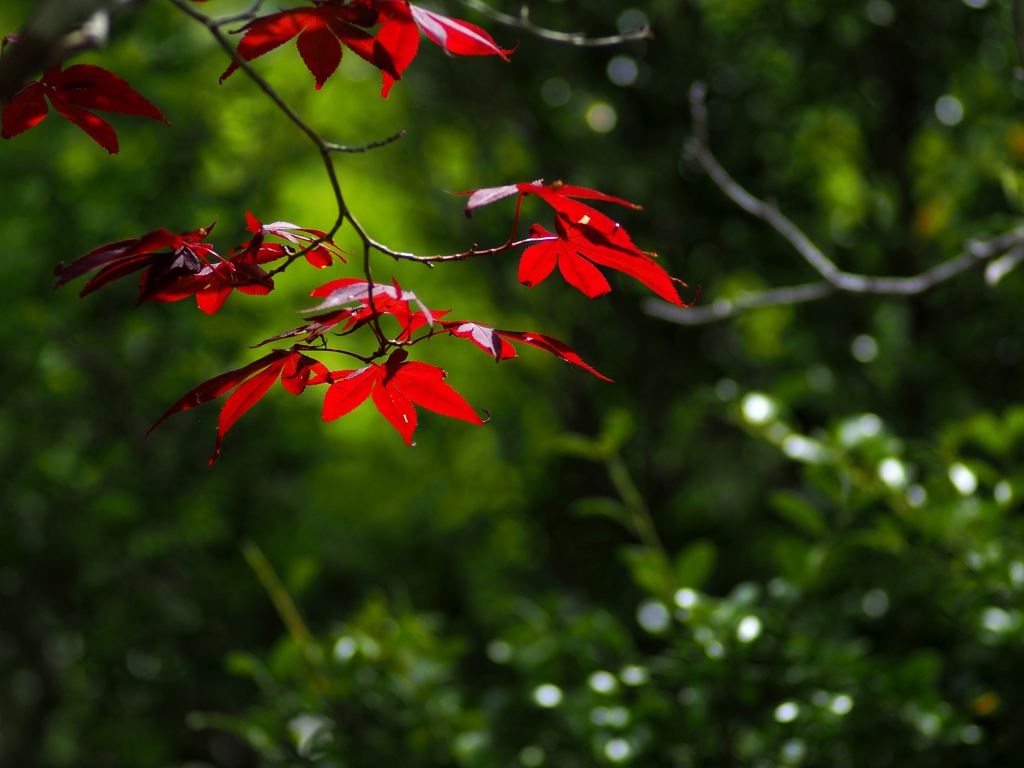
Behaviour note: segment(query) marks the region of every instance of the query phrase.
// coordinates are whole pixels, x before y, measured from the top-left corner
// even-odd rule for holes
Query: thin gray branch
[[[645,313],[683,325],[696,325],[714,322],[736,316],[746,310],[760,307],[784,305],[814,301],[835,293],[837,289],[829,283],[823,282],[769,290],[738,295],[735,299],[716,299],[711,306],[691,309],[680,307],[660,299],[646,299],[642,306]]]
[[[547,29],[534,24],[530,17],[530,8],[526,5],[522,5],[518,17],[498,11],[480,0],[460,0],[468,7],[503,25],[525,30],[531,34],[546,40],[584,47],[602,47],[620,45],[629,41],[654,39],[653,33],[645,26],[638,30],[617,35],[589,38],[583,33],[565,33]]]
[[[649,300],[643,306],[647,313],[681,324],[702,324],[731,317],[748,308],[797,303],[820,299],[837,292],[879,295],[914,295],[922,293],[964,271],[1024,243],[1024,226],[985,241],[969,240],[959,255],[913,277],[877,277],[844,272],[816,246],[799,227],[778,210],[774,204],[760,200],[735,181],[719,163],[708,146],[707,111],[705,103],[706,89],[702,83],[695,83],[689,91],[694,134],[686,143],[686,150],[702,167],[725,194],[745,211],[769,224],[780,234],[825,278],[825,282],[770,290],[742,296],[732,301],[719,300],[713,307],[687,310],[659,300]],[[1024,249],[991,264],[987,276],[992,284],[1024,258]]]

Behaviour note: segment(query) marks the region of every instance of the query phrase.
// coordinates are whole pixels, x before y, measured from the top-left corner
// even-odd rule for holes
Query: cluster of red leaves
[[[162,228],[138,238],[120,241],[100,247],[67,266],[60,264],[55,271],[58,287],[78,277],[98,269],[99,273],[88,281],[79,295],[84,296],[122,277],[143,270],[137,302],[150,301],[172,302],[195,295],[200,309],[208,314],[217,313],[234,289],[250,295],[267,295],[274,287],[273,281],[260,265],[288,257],[294,252],[290,246],[266,242],[266,236],[273,235],[293,243],[313,245],[305,255],[310,264],[319,268],[329,267],[335,257],[345,262],[340,250],[321,231],[301,228],[285,221],[264,225],[247,212],[249,230],[255,236],[231,251],[226,259],[215,252],[212,246],[204,242],[214,224],[178,236]]]
[[[119,147],[116,133],[108,123],[88,110],[96,110],[149,117],[170,124],[155,106],[131,88],[125,81],[106,70],[92,65],[74,65],[63,71],[59,62],[46,71],[39,81],[25,84],[9,104],[5,105],[2,112],[2,137],[8,140],[40,123],[48,113],[47,99],[57,112],[79,127],[111,154],[117,154]]]
[[[605,266],[625,273],[641,281],[661,297],[677,305],[683,305],[673,283],[685,284],[669,275],[652,257],[656,255],[638,250],[622,226],[595,209],[574,199],[580,198],[617,203],[635,209],[642,209],[638,205],[592,190],[557,182],[546,186],[539,181],[476,190],[470,193],[466,208],[467,217],[476,209],[518,194],[516,219],[523,196],[533,193],[556,210],[555,234],[536,224],[530,228],[530,237],[538,243],[527,248],[521,258],[518,275],[521,283],[529,287],[539,284],[550,275],[556,264],[566,281],[592,299],[610,292],[609,283],[594,264]]]
[[[323,421],[331,421],[352,411],[372,395],[374,405],[410,446],[417,423],[415,404],[440,414],[479,424],[485,423],[453,388],[444,383],[445,372],[437,367],[407,360],[408,352],[402,348],[395,349],[384,364],[370,362],[361,369],[329,372],[324,365],[302,353],[312,349],[294,347],[284,350],[278,348],[253,363],[204,382],[185,395],[154,424],[152,430],[172,414],[206,403],[234,390],[221,409],[213,463],[219,455],[224,436],[242,414],[252,407],[280,377],[282,385],[293,394],[301,394],[307,385],[329,384],[323,407]],[[259,345],[305,333],[307,343],[344,321],[346,331],[386,315],[393,315],[402,326],[401,339],[408,343],[426,340],[438,331],[469,340],[499,361],[517,357],[511,341],[518,341],[550,352],[560,359],[579,366],[601,378],[610,381],[586,363],[569,347],[556,339],[535,333],[492,329],[479,323],[462,321],[434,322],[449,312],[430,312],[412,292],[402,290],[398,285],[370,284],[366,280],[344,279],[329,282],[311,293],[326,300],[312,311],[358,302],[357,308],[341,307],[311,324],[266,341]],[[412,331],[429,325],[432,331],[414,341]]]
[[[313,383],[322,383],[330,379],[330,375],[323,364],[292,350],[273,350],[270,354],[242,368],[227,372],[196,387],[181,398],[150,428],[149,433],[171,415],[211,401],[234,389],[220,412],[215,452],[210,461],[211,465],[219,455],[223,437],[235,422],[265,394],[280,376],[283,387],[293,394],[300,395],[310,381],[311,372],[317,376]]]
[[[344,46],[383,72],[382,96],[387,97],[393,84],[413,60],[418,50],[420,31],[450,54],[465,55],[497,55],[505,59],[513,51],[501,49],[485,31],[470,23],[449,18],[401,0],[355,0],[345,3],[334,0],[314,0],[312,5],[284,11],[255,19],[239,30],[246,32],[237,46],[237,54],[245,61],[250,61],[297,37],[297,47],[304,62],[315,78],[315,88],[319,90],[340,64]],[[221,82],[239,68],[236,61],[220,77]],[[380,25],[375,35],[365,30]]]
[[[458,393],[445,383],[442,368],[408,360],[407,347],[443,334],[468,340],[499,362],[518,356],[513,342],[539,348],[610,382],[558,339],[530,332],[499,330],[478,322],[442,320],[450,311],[431,311],[417,295],[396,283],[379,284],[355,277],[327,282],[310,293],[322,301],[305,312],[315,313],[306,324],[256,345],[302,336],[301,343],[286,349],[277,349],[255,362],[205,382],[186,394],[155,424],[180,411],[206,403],[234,390],[221,409],[214,462],[229,428],[279,380],[287,390],[298,395],[310,384],[328,384],[322,415],[326,422],[348,413],[369,398],[410,446],[417,422],[415,405],[476,424],[485,423]],[[269,275],[258,265],[298,256],[293,246],[305,246],[307,259],[316,267],[326,267],[342,254],[324,233],[283,222],[264,224],[248,214],[248,229],[254,236],[222,258],[204,241],[213,226],[176,236],[162,229],[140,238],[107,245],[58,270],[58,285],[97,269],[101,271],[85,284],[83,296],[122,276],[144,269],[139,300],[171,301],[195,294],[200,307],[212,315],[234,289],[253,294],[267,293],[274,287]],[[671,277],[648,254],[639,250],[619,224],[577,199],[589,199],[640,207],[596,191],[557,183],[546,186],[540,181],[472,191],[465,212],[518,194],[516,221],[523,196],[535,194],[556,209],[556,234],[534,225],[519,270],[520,281],[529,287],[543,280],[558,266],[566,280],[592,298],[609,292],[609,285],[594,263],[634,276],[665,299],[681,305]],[[333,371],[303,353],[328,350],[324,338],[329,331],[341,337],[372,323],[381,347],[360,369]],[[400,325],[397,337],[389,338],[381,329],[381,320],[390,316]],[[266,241],[272,235],[293,245]],[[374,362],[390,350],[385,363]]]

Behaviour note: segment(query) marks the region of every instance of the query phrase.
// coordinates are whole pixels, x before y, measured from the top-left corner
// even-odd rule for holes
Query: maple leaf
[[[412,437],[418,422],[414,403],[437,413],[481,425],[485,423],[459,394],[443,381],[447,374],[440,368],[419,362],[407,362],[408,353],[402,349],[394,351],[383,365],[371,364],[361,369],[331,372],[333,381],[325,396],[323,415],[324,421],[331,421],[350,412],[371,396],[377,409],[402,436],[407,445],[413,445]]]
[[[310,382],[311,374],[316,374],[317,384],[331,381],[331,376],[324,364],[290,349],[275,349],[267,355],[246,366],[220,375],[201,384],[188,392],[154,423],[147,435],[168,418],[176,413],[211,401],[230,391],[234,390],[220,411],[215,451],[209,462],[211,466],[219,456],[224,437],[237,420],[257,402],[280,377],[282,386],[293,394],[300,395]]]
[[[100,273],[88,281],[78,296],[83,297],[119,278],[142,269],[153,269],[153,274],[144,277],[143,299],[146,293],[145,286],[148,276],[155,282],[158,275],[165,281],[197,274],[207,265],[206,257],[215,254],[211,245],[201,242],[208,236],[214,224],[176,236],[162,228],[138,238],[120,241],[102,246],[66,266],[61,262],[54,271],[58,278],[55,288],[89,272],[100,269]],[[168,253],[162,251],[170,249]]]
[[[565,362],[578,366],[607,381],[613,381],[587,364],[569,347],[559,340],[538,333],[494,329],[480,323],[460,321],[446,321],[440,323],[442,328],[457,337],[468,339],[481,349],[491,355],[498,362],[518,356],[515,348],[510,342],[515,340],[549,352]]]
[[[247,229],[256,236],[235,250],[246,250],[250,254],[245,260],[254,263],[266,263],[289,255],[284,247],[274,243],[266,244],[263,239],[269,234],[296,244],[303,248],[317,244],[305,253],[305,258],[312,266],[323,269],[331,265],[336,257],[343,263],[348,263],[342,254],[346,253],[333,243],[323,231],[303,228],[289,222],[279,221],[264,225],[247,210]]]
[[[497,55],[506,61],[512,51],[500,48],[484,30],[470,23],[449,18],[401,0],[376,0],[374,4],[387,18],[377,35],[378,44],[386,50],[394,64],[397,74],[384,71],[382,96],[386,98],[395,80],[401,79],[401,74],[414,58],[418,50],[420,29],[431,39],[451,55]]]
[[[247,62],[276,48],[295,37],[300,54],[315,79],[315,87],[318,91],[341,63],[342,43],[383,73],[382,96],[387,97],[394,82],[398,80],[417,54],[421,29],[434,42],[453,55],[498,55],[505,59],[513,51],[501,49],[485,31],[470,23],[452,19],[410,4],[404,0],[356,0],[347,4],[335,0],[313,0],[315,5],[276,13],[253,20],[239,30],[245,32],[236,51]],[[237,62],[232,62],[221,77],[221,82],[239,68]],[[375,36],[358,27],[372,27],[381,24]]]
[[[43,120],[48,113],[47,98],[56,111],[79,127],[111,154],[116,154],[119,148],[116,133],[109,124],[88,110],[96,110],[149,117],[170,124],[155,106],[131,88],[128,83],[104,69],[91,65],[74,65],[63,71],[59,62],[45,72],[40,81],[26,84],[4,108],[1,116],[3,138],[9,139],[33,127]]]
[[[511,196],[535,194],[556,210],[556,233],[548,232],[538,225],[531,226],[531,238],[540,241],[526,249],[520,261],[519,280],[528,287],[537,285],[549,276],[556,265],[565,279],[591,299],[610,292],[610,285],[594,263],[621,271],[639,280],[663,298],[677,305],[683,305],[673,283],[679,281],[672,277],[646,253],[637,248],[621,225],[599,211],[580,202],[577,198],[611,202],[637,209],[642,207],[597,191],[556,182],[550,186],[538,181],[475,190],[469,193],[466,209],[467,216],[479,208]]]
[[[361,301],[368,302],[372,299],[376,307],[378,300],[389,300],[406,303],[415,302],[428,325],[433,326],[434,320],[433,314],[413,291],[403,291],[395,281],[393,285],[374,283],[371,287],[369,281],[351,278],[343,278],[323,285],[311,292],[311,296],[324,299],[323,303],[302,312],[321,312]],[[382,305],[376,312],[390,312],[386,305]]]
[[[360,4],[345,5],[329,0],[310,7],[304,7],[280,12],[253,20],[237,31],[245,33],[237,47],[237,52],[242,59],[250,61],[276,48],[297,36],[297,45],[302,59],[315,78],[315,89],[319,90],[340,64],[342,57],[341,43],[368,62],[388,74],[399,76],[386,48],[378,44],[373,35],[354,25],[371,26],[382,20],[379,14]],[[233,61],[220,77],[221,83],[240,67]]]

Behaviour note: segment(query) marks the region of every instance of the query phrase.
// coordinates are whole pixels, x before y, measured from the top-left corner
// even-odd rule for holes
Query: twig
[[[329,143],[327,145],[328,150],[332,152],[347,153],[362,153],[385,146],[407,136],[407,129],[404,129],[385,139],[360,146],[352,147],[344,145]]]
[[[816,246],[799,227],[778,210],[774,204],[760,200],[735,181],[719,163],[708,146],[707,113],[705,103],[706,89],[703,83],[695,83],[689,92],[695,134],[686,142],[686,150],[702,167],[723,192],[742,209],[767,223],[786,239],[825,280],[825,282],[770,290],[744,295],[732,301],[721,300],[711,307],[692,310],[680,309],[666,302],[651,299],[645,302],[644,309],[649,314],[683,324],[703,324],[731,317],[746,309],[811,301],[823,298],[836,292],[879,295],[914,295],[919,294],[982,262],[1024,243],[1024,226],[985,241],[968,240],[961,254],[913,277],[878,277],[844,272]],[[1007,271],[1017,264],[1018,259],[1008,264]]]
[[[711,306],[691,309],[682,308],[668,302],[656,299],[646,299],[642,306],[645,313],[684,325],[707,324],[732,317],[752,308],[800,303],[818,300],[836,292],[836,288],[826,281],[817,283],[741,294],[733,300],[718,299]]]
[[[565,33],[546,29],[534,24],[530,17],[530,11],[527,5],[522,6],[517,17],[496,10],[480,0],[460,0],[464,5],[503,25],[523,29],[535,36],[548,40],[583,47],[602,47],[620,45],[629,41],[653,39],[654,35],[646,25],[637,30],[617,35],[592,38],[588,38],[584,33]]]

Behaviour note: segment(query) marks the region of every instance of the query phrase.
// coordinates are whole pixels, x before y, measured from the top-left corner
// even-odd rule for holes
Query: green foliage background
[[[316,394],[272,393],[233,428],[217,466],[207,469],[217,406],[182,413],[144,440],[150,422],[195,383],[255,358],[245,346],[292,326],[307,291],[356,267],[319,272],[297,264],[270,297],[234,297],[211,319],[186,302],[132,309],[128,283],[80,300],[68,289],[51,292],[51,268],[103,244],[159,228],[188,231],[219,218],[213,241],[227,248],[244,238],[244,213],[327,228],[334,204],[313,149],[240,74],[217,86],[226,59],[200,27],[157,0],[118,19],[111,48],[81,58],[111,68],[158,105],[175,126],[114,116],[122,151],[113,158],[58,116],[0,146],[0,684],[0,764],[20,767],[469,766],[1015,766],[1021,747],[1024,556],[1021,526],[1021,276],[1013,272],[992,288],[973,271],[916,300],[837,297],[818,304],[760,310],[716,326],[678,327],[641,314],[642,285],[616,275],[611,296],[592,302],[554,278],[528,291],[517,283],[514,255],[433,269],[376,262],[435,306],[466,317],[559,336],[617,384],[611,385],[532,351],[499,367],[464,341],[434,339],[419,357],[451,371],[450,383],[494,418],[484,429],[425,414],[411,450],[369,406],[325,426]],[[389,100],[380,100],[378,76],[352,55],[320,93],[290,43],[257,65],[328,139],[358,145],[409,127],[406,140],[338,163],[348,199],[371,233],[394,247],[438,253],[506,237],[511,205],[465,219],[449,192],[544,177],[589,186],[645,204],[646,211],[620,213],[633,238],[701,292],[700,303],[815,276],[778,236],[734,207],[683,155],[690,82],[708,81],[713,148],[729,171],[756,194],[774,198],[845,270],[910,275],[957,253],[965,238],[995,235],[1021,223],[1024,79],[1017,72],[1009,0],[777,0],[654,0],[631,8],[606,0],[535,6],[538,23],[605,35],[645,14],[657,38],[618,50],[566,48],[492,25],[455,4],[438,9],[485,25],[503,45],[520,44],[511,62],[447,58],[428,42]],[[607,134],[591,130],[585,116],[596,102],[612,106],[618,122]],[[615,86],[606,69],[621,54],[639,64],[634,85]],[[23,0],[0,6],[0,31],[15,31],[31,5]],[[935,117],[941,96],[959,99],[964,119],[951,127]],[[872,337],[878,355],[862,363],[850,351],[856,337]],[[549,215],[528,205],[526,224]]]

